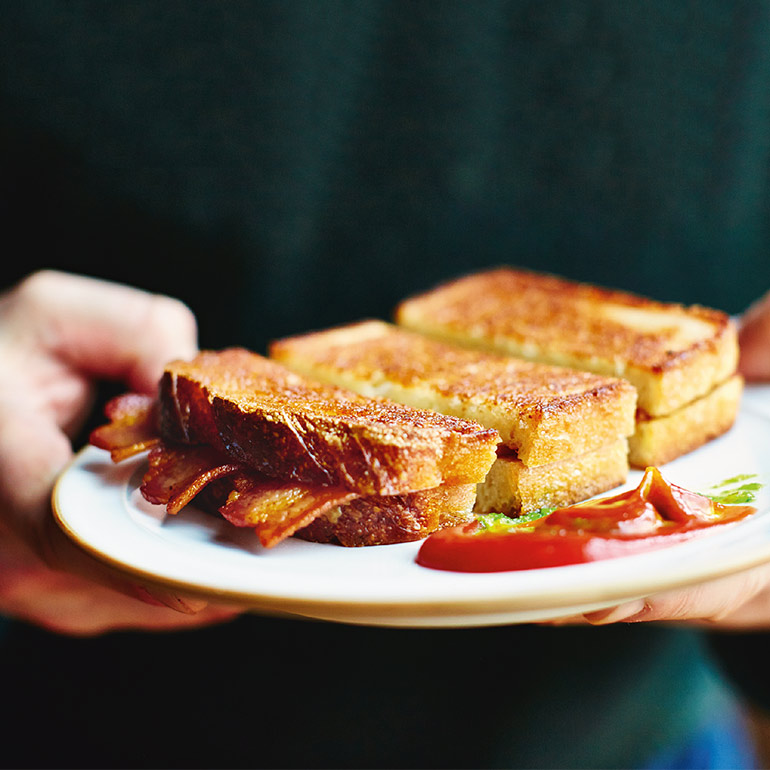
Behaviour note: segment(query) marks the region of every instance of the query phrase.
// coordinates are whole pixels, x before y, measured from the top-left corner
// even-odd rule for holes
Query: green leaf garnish
[[[546,508],[542,508],[514,518],[499,512],[495,512],[483,514],[477,514],[477,518],[481,524],[484,531],[493,530],[502,530],[523,527],[546,516],[556,509],[552,507]]]
[[[749,480],[757,478],[756,474],[741,474],[717,483],[713,485],[710,489],[723,491],[713,494],[706,494],[707,497],[715,502],[727,505],[745,504],[754,502],[757,492],[764,486],[762,483]]]
[[[716,502],[727,505],[743,504],[755,502],[756,493],[764,485],[757,483],[750,483],[742,486],[736,489],[726,491],[718,495],[709,495],[710,498]]]

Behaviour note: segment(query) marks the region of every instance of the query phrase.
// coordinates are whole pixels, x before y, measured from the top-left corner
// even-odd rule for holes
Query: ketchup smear
[[[757,510],[750,506],[724,505],[666,481],[657,468],[647,468],[637,488],[614,496],[585,502],[556,510],[526,525],[494,525],[487,528],[479,521],[433,533],[422,544],[417,557],[419,565],[436,569],[466,572],[493,572],[561,566],[623,556],[672,545],[704,533],[730,526]]]

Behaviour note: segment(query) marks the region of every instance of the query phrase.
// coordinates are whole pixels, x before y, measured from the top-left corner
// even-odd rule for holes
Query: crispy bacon
[[[204,445],[193,446],[165,443],[158,436],[157,401],[152,397],[132,393],[119,396],[108,403],[105,410],[109,423],[94,430],[90,437],[91,444],[110,451],[113,462],[119,462],[149,448],[148,467],[139,490],[150,503],[165,505],[168,514],[176,514],[212,482],[227,479],[226,501],[218,509],[226,520],[239,527],[252,527],[265,547],[272,547],[335,506],[344,504],[359,496],[344,489],[269,479],[229,459],[219,451]]]
[[[268,480],[254,483],[252,487],[244,491],[234,490],[229,496],[227,501],[219,510],[224,517],[237,527],[253,527],[263,546],[271,547],[308,524],[333,507],[344,504],[359,496],[344,489]]]
[[[148,459],[149,467],[143,478],[140,490],[142,494],[149,502],[166,505],[167,513],[176,514],[212,481],[233,475],[241,470],[240,465],[230,462],[223,462],[221,454],[206,446],[178,446],[172,447],[162,444],[150,452]]]
[[[348,490],[273,480],[245,469],[241,464],[225,461],[221,453],[206,446],[169,445],[162,443],[151,451],[148,459],[149,467],[143,478],[140,492],[149,502],[165,505],[169,514],[176,514],[213,481],[228,478],[230,489],[226,502],[218,509],[222,516],[236,526],[253,528],[264,546],[271,547],[292,534],[334,506],[343,504],[358,496]]]
[[[110,423],[96,428],[90,435],[90,443],[100,448],[110,450],[112,461],[119,462],[157,445],[160,441],[157,422],[157,403],[155,397],[134,393],[129,393],[118,396],[107,403],[104,411]]]

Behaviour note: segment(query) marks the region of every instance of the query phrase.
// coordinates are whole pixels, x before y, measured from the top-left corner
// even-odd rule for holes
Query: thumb
[[[741,320],[739,337],[740,347],[740,370],[749,380],[770,380],[770,291],[748,309]]]
[[[767,627],[767,619],[770,615],[770,565],[764,564],[754,568],[693,586],[668,591],[643,599],[635,600],[615,607],[586,614],[585,618],[593,625],[602,625],[615,622],[664,621],[689,621],[714,625],[727,629],[755,630]]]
[[[20,286],[15,298],[23,324],[30,324],[36,346],[87,376],[123,380],[130,389],[153,393],[164,364],[174,358],[192,356],[197,349],[197,331],[194,317],[190,310],[178,300],[107,281],[51,271],[43,271],[30,277]]]

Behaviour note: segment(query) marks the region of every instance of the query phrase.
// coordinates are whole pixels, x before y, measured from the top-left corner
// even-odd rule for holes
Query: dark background
[[[260,351],[271,338],[368,316],[389,317],[399,299],[462,272],[504,263],[525,266],[673,300],[739,311],[770,286],[770,56],[768,3],[452,2],[98,2],[5,2],[0,27],[0,286],[7,287],[37,268],[55,268],[123,281],[186,300],[199,318],[201,346],[246,345]],[[634,767],[713,715],[727,713],[725,682],[703,638],[694,632],[657,628],[568,629],[510,628],[443,632],[390,631],[246,617],[223,628],[185,634],[115,634],[93,640],[65,639],[12,622],[0,640],[3,738],[0,761],[7,766],[419,766]],[[765,688],[755,673],[765,636],[719,636],[720,653],[760,699]]]

